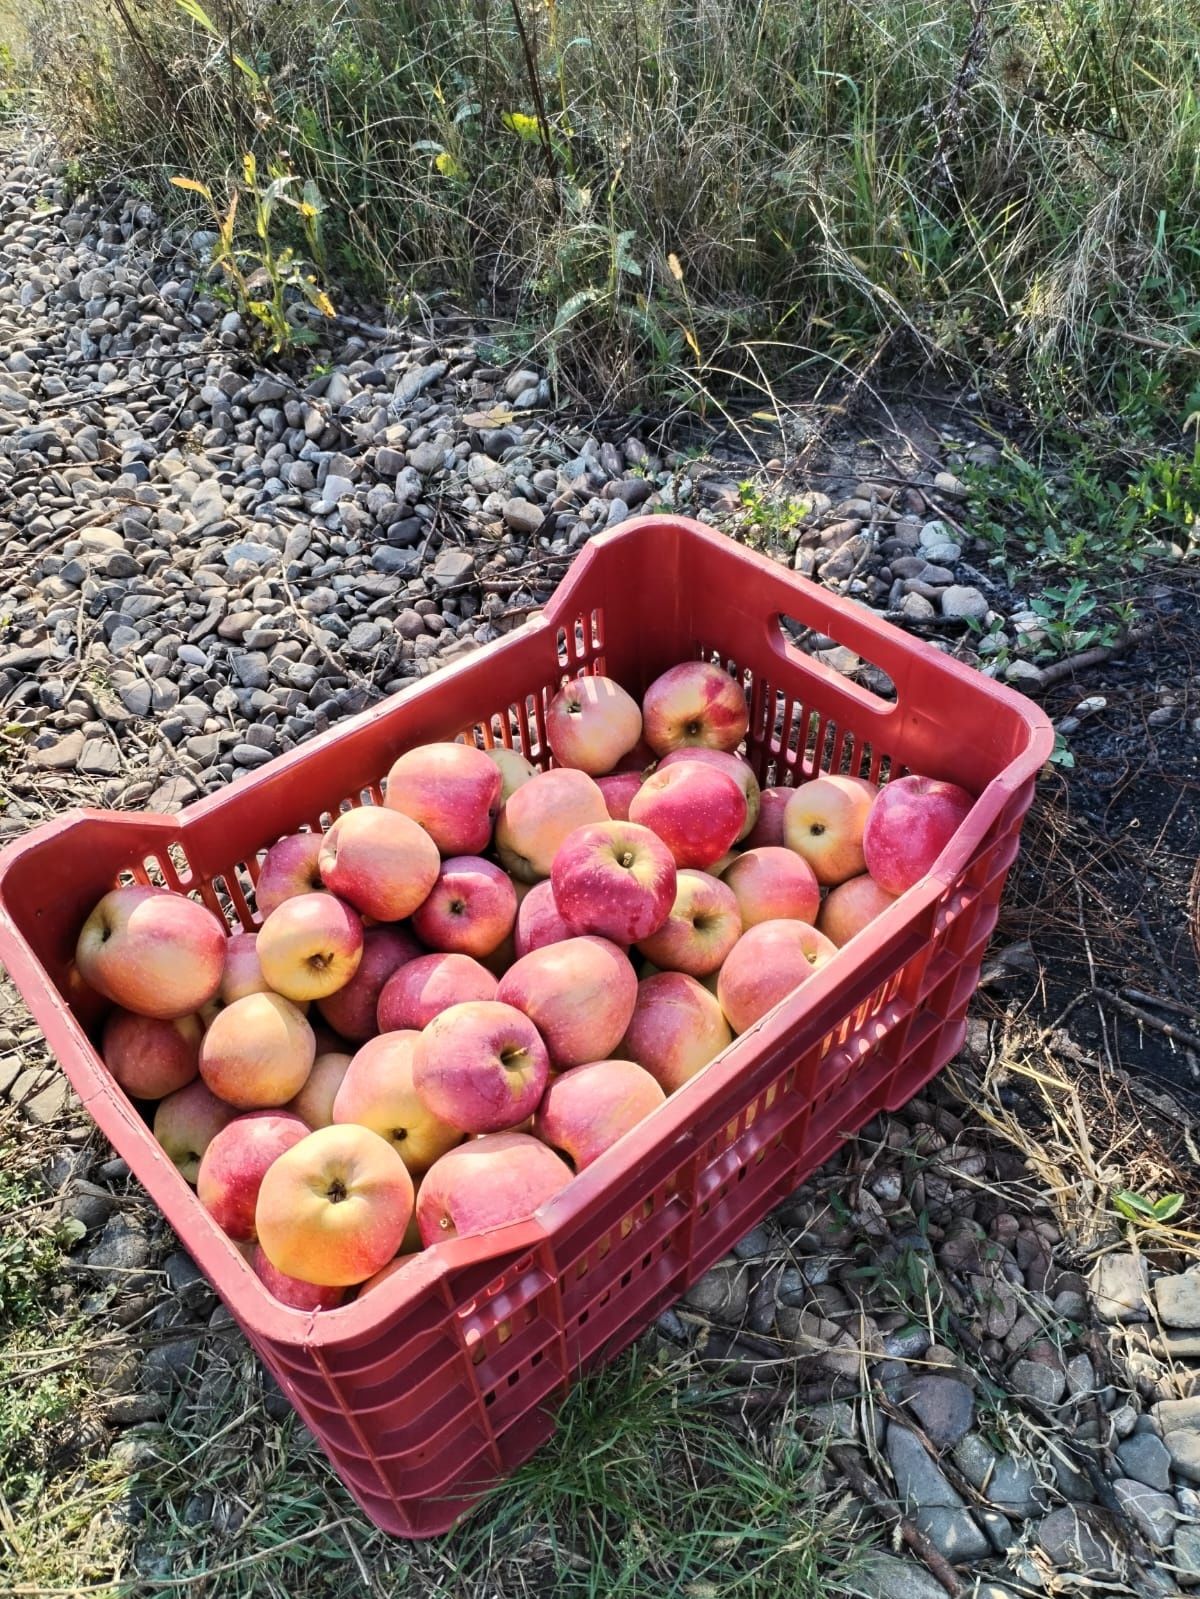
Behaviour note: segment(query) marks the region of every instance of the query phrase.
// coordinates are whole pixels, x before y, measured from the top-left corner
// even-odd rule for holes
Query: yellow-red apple
[[[596,782],[602,793],[610,820],[626,822],[629,818],[629,806],[644,781],[643,773],[637,772],[614,773],[599,777]]]
[[[316,1053],[309,1076],[299,1091],[283,1108],[299,1116],[311,1130],[328,1125],[334,1120],[333,1109],[335,1098],[351,1062],[352,1055],[339,1049]]]
[[[637,977],[627,955],[610,942],[598,937],[575,937],[534,950],[517,961],[501,979],[495,996],[499,1002],[516,1008],[533,1022],[545,1045],[552,1069],[558,1071],[609,1055],[623,1035],[631,1018],[637,994]]]
[[[387,926],[374,926],[364,929],[363,952],[358,967],[348,982],[334,993],[320,999],[316,1006],[323,1019],[344,1039],[354,1042],[364,1042],[378,1031],[377,1017],[379,997],[387,981],[405,963],[424,954],[422,946],[403,928]]]
[[[323,842],[320,832],[300,832],[280,839],[268,849],[261,864],[255,890],[255,899],[260,916],[264,919],[288,898],[319,891],[322,886],[318,862]]]
[[[839,949],[894,902],[895,896],[888,894],[866,873],[831,889],[823,902],[816,924],[819,930]]]
[[[414,1209],[414,1190],[411,1176],[391,1144],[366,1127],[346,1124],[326,1126],[308,1134],[271,1164],[260,1185],[255,1212],[258,1241],[273,1267],[285,1274],[316,1285],[349,1287],[365,1281],[396,1255]]]
[[[573,1174],[565,1162],[537,1138],[524,1133],[499,1132],[465,1142],[441,1157],[422,1180],[416,1215],[423,1243],[428,1246],[446,1239],[476,1235],[513,1222],[525,1220],[570,1182]]]
[[[537,774],[538,768],[518,750],[502,745],[495,745],[482,752],[495,764],[501,775],[501,784],[497,803],[502,806],[515,790]]]
[[[198,1198],[224,1232],[237,1243],[255,1242],[255,1208],[262,1177],[280,1155],[310,1134],[302,1119],[280,1110],[254,1112],[236,1117],[211,1138],[200,1160],[196,1183]]]
[[[451,1006],[470,1001],[494,1000],[497,984],[496,977],[471,956],[450,953],[424,955],[404,964],[389,978],[380,995],[377,1014],[378,1030],[383,1033],[413,1029],[420,1031],[439,1014]]]
[[[748,709],[743,689],[727,672],[707,662],[689,661],[671,668],[649,686],[643,700],[644,737],[656,755],[661,757],[682,746],[701,746],[734,752],[748,730]]]
[[[208,1087],[220,1098],[242,1110],[283,1106],[301,1090],[311,1071],[315,1056],[315,1038],[311,1027],[299,1009],[277,993],[248,995],[220,1011],[204,1035],[199,1050],[199,1071]]]
[[[748,811],[744,792],[733,776],[693,760],[686,760],[676,765],[662,766],[647,778],[630,803],[630,820],[651,829],[667,844],[678,867],[706,868],[726,854],[741,834]]]
[[[102,1036],[101,1054],[108,1069],[125,1092],[135,1098],[160,1099],[182,1088],[196,1077],[204,1028],[200,1018],[194,1014],[169,1020],[148,1017],[117,1008],[106,1019]]]
[[[534,1112],[550,1075],[548,1051],[535,1025],[515,1007],[495,1001],[475,1001],[452,1006],[434,1018],[421,1033],[413,1054],[412,1079],[417,1095],[430,1111],[450,1126],[467,1133],[496,1132],[512,1127]]]
[[[864,838],[864,859],[867,870],[884,891],[896,897],[928,873],[975,803],[966,789],[949,782],[911,774],[891,781],[883,788],[872,806]]]
[[[665,972],[641,979],[634,1014],[618,1052],[621,1058],[628,1058],[646,1069],[666,1093],[670,1094],[708,1065],[733,1040],[730,1028],[715,996],[699,981],[683,973]]]
[[[754,825],[742,841],[747,849],[780,846],[784,845],[784,818],[787,804],[795,791],[792,787],[770,786],[761,789],[758,815]]]
[[[554,859],[551,878],[555,903],[562,917],[576,934],[595,934],[624,946],[649,936],[665,922],[675,898],[677,874],[674,858],[668,846],[650,829],[631,822],[606,821],[578,828],[564,840]]]
[[[717,970],[741,934],[742,924],[737,901],[733,891],[715,877],[703,872],[686,869],[678,872],[676,896],[666,922],[651,937],[639,941],[638,950],[659,968],[700,977]]]
[[[611,772],[618,761],[637,745],[642,732],[642,715],[636,702],[616,681],[604,676],[578,676],[566,684],[551,701],[546,714],[546,732],[551,751],[560,766],[579,769],[595,776]]]
[[[287,899],[265,920],[257,935],[257,954],[271,991],[297,1002],[322,998],[345,986],[356,973],[363,954],[364,932],[361,918],[353,908],[331,893],[312,893]]]
[[[385,804],[423,826],[443,856],[480,854],[490,843],[493,823],[500,805],[501,771],[486,752],[464,743],[446,743],[422,745],[401,755],[392,766],[386,783]]]
[[[346,1295],[345,1287],[325,1287],[310,1283],[277,1270],[272,1264],[259,1244],[255,1244],[250,1259],[251,1268],[275,1298],[288,1307],[303,1311],[327,1310],[335,1308],[344,1302]]]
[[[744,930],[763,921],[793,919],[815,924],[821,903],[820,888],[815,873],[803,857],[782,846],[762,846],[745,852],[726,868],[721,880],[735,894]]]
[[[644,1068],[628,1060],[607,1059],[577,1066],[550,1080],[534,1120],[534,1134],[566,1158],[575,1171],[581,1171],[666,1100],[662,1087]]]
[[[685,761],[699,762],[732,777],[741,789],[746,801],[746,819],[735,843],[744,841],[756,825],[760,813],[761,793],[757,777],[748,762],[736,754],[703,747],[684,747],[667,754],[658,765],[658,770],[662,771]]]
[[[253,993],[269,992],[269,986],[262,972],[257,952],[257,934],[252,931],[233,935],[227,940],[224,967],[218,996],[222,1006]]]
[[[547,878],[531,886],[519,904],[514,931],[515,954],[518,959],[537,949],[577,936],[561,916],[555,903],[552,882]]]
[[[427,1170],[439,1156],[461,1141],[462,1133],[437,1117],[417,1095],[413,1081],[413,1050],[421,1035],[414,1031],[386,1033],[365,1043],[354,1057],[333,1105],[332,1122],[367,1126],[391,1143],[415,1179]]]
[[[339,815],[325,836],[318,864],[324,885],[362,913],[380,922],[399,921],[411,915],[426,897],[437,878],[440,862],[437,845],[422,826],[397,810],[365,805]]]
[[[863,836],[867,819],[878,789],[865,779],[837,774],[827,774],[796,787],[787,804],[784,820],[784,845],[807,860],[821,886],[833,886],[864,871]]]
[[[114,1003],[143,1016],[170,1019],[197,1012],[218,993],[225,959],[226,929],[208,909],[185,896],[149,886],[133,885],[109,891],[98,903],[80,930],[75,955],[78,973],[86,984]]]
[[[153,1125],[154,1136],[188,1183],[195,1185],[201,1160],[210,1142],[237,1114],[234,1108],[212,1094],[202,1080],[196,1079],[163,1099],[156,1108]]]
[[[412,913],[412,925],[419,938],[431,950],[461,953],[479,958],[493,953],[511,932],[517,912],[517,896],[511,879],[503,870],[480,856],[459,856],[445,859],[425,900]]]
[[[530,883],[549,876],[558,849],[569,834],[583,826],[609,819],[604,797],[594,780],[582,771],[569,768],[555,768],[537,774],[512,794],[499,813],[495,833],[496,851],[503,866],[514,877]]]
[[[805,922],[787,919],[759,923],[744,933],[721,968],[718,980],[718,1000],[734,1032],[740,1035],[826,964],[838,952],[829,939]]]

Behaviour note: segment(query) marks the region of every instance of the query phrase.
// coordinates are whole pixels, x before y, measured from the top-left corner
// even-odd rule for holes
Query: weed
[[[748,542],[763,547],[781,546],[788,549],[794,548],[797,530],[811,509],[811,502],[794,497],[765,494],[753,481],[747,480],[738,484],[739,499],[742,510],[740,521]]]

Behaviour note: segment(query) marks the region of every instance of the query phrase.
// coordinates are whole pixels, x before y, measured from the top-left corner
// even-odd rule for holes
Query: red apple
[[[641,979],[634,1014],[618,1050],[621,1057],[633,1060],[651,1074],[667,1095],[673,1092],[713,1060],[732,1040],[732,1034],[715,996],[697,980],[683,973],[667,972]]]
[[[378,1032],[377,1017],[379,997],[388,979],[405,963],[422,955],[425,951],[403,927],[373,926],[364,930],[362,958],[354,974],[343,987],[319,1000],[317,1008],[324,1020],[345,1040],[363,1042]]]
[[[876,786],[863,779],[837,774],[827,774],[799,786],[793,791],[785,812],[784,825],[785,845],[807,860],[822,886],[836,885],[864,871],[863,836],[868,815],[877,792]]]
[[[198,1198],[222,1230],[237,1243],[252,1243],[255,1239],[255,1208],[262,1177],[279,1156],[308,1135],[309,1130],[299,1118],[278,1110],[254,1112],[236,1117],[212,1137],[201,1157],[196,1183]]]
[[[579,828],[564,840],[553,862],[551,878],[555,903],[563,918],[576,934],[597,934],[624,946],[649,936],[665,922],[675,897],[677,873],[671,851],[651,830],[635,823],[606,821]]]
[[[345,986],[357,971],[362,957],[364,938],[362,920],[354,909],[331,893],[314,893],[288,898],[270,915],[257,933],[258,959],[271,990],[293,1001],[320,999]]]
[[[575,677],[562,688],[550,703],[546,716],[547,740],[559,766],[580,769],[594,776],[610,772],[618,761],[636,746],[641,736],[642,718],[638,705],[620,685],[608,677],[597,675]]]
[[[659,757],[683,746],[701,746],[728,751],[735,750],[748,730],[748,711],[743,688],[726,672],[711,663],[690,660],[670,669],[651,684],[643,699],[644,738]]]
[[[782,846],[764,846],[745,852],[725,870],[721,881],[735,894],[744,930],[767,920],[793,919],[815,924],[821,903],[820,888],[813,870],[803,857]]]
[[[396,1255],[415,1207],[411,1175],[390,1144],[364,1126],[332,1125],[310,1133],[278,1158],[263,1176],[255,1211],[256,1230],[263,1252],[278,1271],[321,1286],[353,1286],[369,1278]]]
[[[233,1107],[216,1097],[199,1078],[163,1098],[155,1110],[153,1134],[188,1183],[195,1185],[201,1160],[210,1142],[237,1114]]]
[[[837,954],[836,947],[812,926],[796,919],[761,922],[744,933],[721,968],[718,981],[719,1003],[735,1033],[743,1033]]]
[[[538,1139],[527,1134],[502,1132],[467,1141],[440,1158],[423,1180],[416,1210],[421,1237],[426,1247],[448,1238],[471,1236],[531,1217],[542,1204],[566,1187],[573,1175],[566,1163]]]
[[[226,929],[207,908],[181,894],[148,886],[136,885],[114,889],[102,898],[83,925],[76,947],[76,966],[83,981],[107,999],[139,1015],[169,1020],[196,1012],[218,993],[225,959]]]
[[[678,873],[676,896],[666,922],[654,934],[638,943],[639,951],[661,969],[682,972],[699,978],[718,968],[741,934],[742,926],[737,900],[733,892],[715,877],[699,871],[683,870]]]
[[[308,1077],[300,1090],[283,1108],[299,1116],[311,1130],[330,1124],[334,1120],[333,1107],[337,1093],[349,1067],[352,1055],[342,1051],[326,1051],[317,1054]]]
[[[651,829],[667,844],[678,867],[708,867],[729,851],[744,827],[747,814],[746,796],[733,776],[689,759],[677,765],[661,767],[647,778],[630,805],[630,820]]]
[[[604,798],[610,820],[626,822],[629,818],[629,805],[641,787],[644,780],[642,772],[627,772],[605,775],[596,780]]]
[[[544,1094],[534,1122],[535,1135],[566,1158],[577,1172],[582,1170],[666,1100],[663,1090],[648,1071],[629,1060],[609,1059],[576,1066],[551,1080]]]
[[[560,914],[555,903],[552,883],[548,878],[530,887],[518,906],[515,928],[515,955],[520,958],[535,950],[576,936]]]
[[[485,756],[495,764],[501,775],[501,784],[498,799],[502,806],[514,791],[524,783],[537,774],[538,768],[517,750],[503,745],[497,745],[484,750]]]
[[[629,752],[619,759],[608,775],[624,775],[635,773],[644,776],[655,764],[657,757],[643,737]]]
[[[383,1033],[410,1029],[420,1031],[436,1016],[451,1006],[470,1001],[494,1000],[498,980],[477,961],[466,955],[450,953],[424,955],[403,965],[388,980],[380,994],[377,1017],[379,1031]]]
[[[486,752],[464,743],[426,744],[402,754],[391,767],[386,784],[385,803],[391,809],[405,814],[424,828],[443,856],[476,855],[486,849],[491,839],[493,822],[500,805],[501,772]]]
[[[610,1054],[623,1035],[631,1017],[637,993],[637,977],[627,956],[612,943],[597,937],[573,937],[535,950],[518,960],[500,980],[496,1000],[519,1010],[534,1023],[547,1049],[552,1069],[558,1071]]]
[[[864,857],[867,870],[885,892],[897,897],[927,874],[965,819],[975,801],[966,790],[950,782],[914,775],[894,779],[881,790],[871,810],[864,837]]]
[[[252,993],[269,992],[269,987],[262,972],[257,953],[257,934],[252,931],[233,935],[227,940],[223,972],[219,992],[220,1003],[225,1006]]]
[[[736,842],[746,839],[756,824],[760,812],[761,794],[759,783],[753,769],[746,760],[729,752],[701,747],[685,747],[673,751],[664,757],[657,768],[661,771],[686,761],[699,762],[732,777],[741,789],[746,800],[747,816]]]
[[[386,1033],[365,1043],[354,1057],[334,1101],[332,1122],[365,1125],[391,1143],[414,1177],[418,1177],[449,1149],[461,1141],[462,1133],[435,1115],[417,1095],[413,1082],[413,1050],[421,1035],[414,1031]]]
[[[511,880],[499,867],[480,857],[462,856],[445,860],[425,901],[413,912],[412,925],[419,938],[433,950],[483,957],[493,952],[511,932],[517,912],[517,896]]]
[[[585,773],[569,768],[556,768],[536,775],[516,790],[502,808],[496,824],[495,845],[501,863],[512,876],[531,883],[548,876],[560,845],[570,833],[587,824],[607,820],[608,815],[603,794],[593,779]]]
[[[283,1106],[299,1092],[309,1076],[315,1057],[315,1039],[311,1027],[298,1008],[277,994],[252,994],[223,1009],[215,1018],[200,1043],[199,1070],[209,1089],[240,1110]]]
[[[319,859],[321,878],[330,892],[341,897],[363,914],[383,923],[407,918],[421,904],[436,880],[441,860],[435,842],[417,822],[395,810],[364,805],[340,815],[326,834]]]
[[[411,1077],[418,1097],[435,1116],[462,1132],[485,1133],[509,1129],[530,1115],[538,1105],[549,1074],[549,1059],[545,1045],[532,1021],[512,1006],[494,1001],[474,1001],[453,1006],[437,1015],[422,1031],[414,1052]]]
[[[795,791],[792,787],[772,786],[760,789],[760,802],[757,820],[743,841],[747,849],[781,846],[785,844],[784,831],[784,818],[787,804]]]
[[[255,1273],[274,1297],[289,1308],[305,1311],[312,1311],[332,1309],[343,1303],[347,1291],[342,1287],[321,1287],[291,1276],[277,1270],[262,1250],[261,1245],[255,1244],[250,1262]]]
[[[288,898],[319,891],[322,885],[318,864],[323,838],[319,832],[301,832],[280,839],[268,849],[261,864],[255,888],[255,899],[260,916],[264,919]]]
[[[182,1088],[197,1076],[200,1045],[204,1030],[200,1018],[195,1014],[168,1020],[147,1017],[117,1008],[111,1012],[105,1023],[102,1038],[101,1053],[107,1067],[123,1090],[133,1098],[159,1099]]]
[[[822,906],[817,922],[818,929],[839,949],[896,900],[894,895],[887,894],[869,875],[863,874],[831,889]]]

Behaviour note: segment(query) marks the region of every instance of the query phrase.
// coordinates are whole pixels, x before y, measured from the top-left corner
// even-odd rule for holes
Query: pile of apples
[[[640,706],[618,683],[600,675],[570,680],[549,705],[545,732],[556,766],[541,772],[515,750],[439,742],[402,753],[388,773],[384,803],[342,813],[325,834],[291,834],[267,850],[255,890],[261,927],[229,937],[222,922],[194,899],[150,886],[119,887],[105,896],[82,928],[75,956],[79,977],[111,1003],[100,1047],[113,1078],[135,1099],[154,1102],[153,1132],[210,1213],[279,1301],[302,1310],[330,1309],[400,1269],[418,1249],[528,1217],[831,958],[930,867],[973,803],[957,785],[909,775],[881,788],[841,774],[762,791],[741,749],[749,721],[743,688],[716,665],[687,661],[655,680]]]

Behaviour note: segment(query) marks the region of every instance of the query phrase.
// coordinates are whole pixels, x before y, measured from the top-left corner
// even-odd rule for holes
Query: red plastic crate
[[[441,1532],[552,1433],[556,1409],[578,1374],[609,1360],[873,1115],[902,1105],[955,1054],[1038,771],[1053,747],[1051,725],[1029,701],[775,564],[683,518],[644,517],[589,543],[539,618],[175,816],[78,811],[38,829],[0,855],[0,954],[89,1112],[147,1189],[321,1444],[357,1502],[380,1528],[414,1538]],[[332,1312],[303,1313],[278,1304],[212,1221],[99,1059],[88,1030],[95,1024],[68,973],[78,929],[95,902],[118,881],[153,881],[199,897],[233,928],[255,925],[249,895],[264,849],[283,833],[327,826],[343,808],[381,800],[380,780],[404,748],[446,738],[512,743],[546,766],[545,708],[566,675],[602,670],[638,695],[666,667],[696,656],[719,661],[744,680],[750,708],[749,757],[763,783],[797,783],[823,769],[885,779],[909,770],[955,780],[980,797],[933,870],[834,959],[525,1224],[435,1246],[366,1298]],[[799,650],[780,623],[786,617],[839,641],[892,679],[893,704]]]

